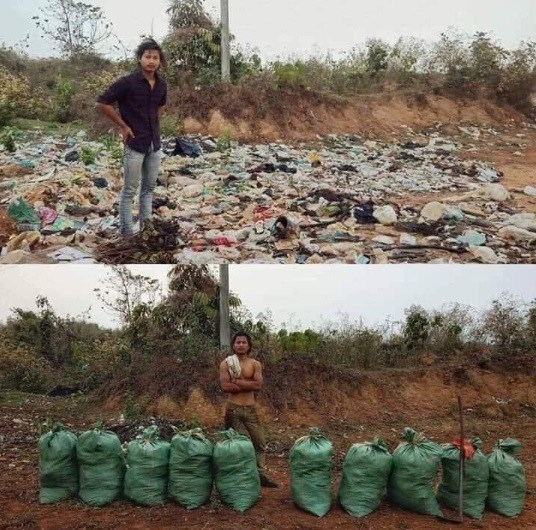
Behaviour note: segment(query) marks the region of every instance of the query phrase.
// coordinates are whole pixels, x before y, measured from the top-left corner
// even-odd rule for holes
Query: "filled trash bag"
[[[488,491],[489,467],[486,456],[479,450],[482,443],[480,439],[476,438],[470,441],[466,439],[464,443],[465,449],[464,476],[463,487],[463,513],[475,519],[481,519],[483,515]],[[460,460],[460,443],[459,439],[449,444],[444,444],[442,448],[443,452],[441,460],[442,466],[442,481],[438,491],[437,498],[440,503],[454,510],[459,511],[459,482]]]
[[[79,480],[78,465],[76,457],[76,435],[66,430],[61,423],[56,423],[52,430],[42,435],[38,440],[40,482],[39,503],[44,504],[51,504],[78,494]]]
[[[375,511],[380,505],[382,497],[385,492],[392,465],[392,457],[383,441],[376,437],[373,442],[360,443],[352,445],[348,451],[343,462],[342,475],[338,493],[339,502],[348,513],[356,517],[363,517]]]
[[[172,438],[171,443],[169,470],[169,496],[188,509],[196,508],[209,501],[213,484],[213,465],[212,460],[214,447],[211,441],[206,438],[202,430],[199,428],[179,433]]]
[[[196,158],[203,155],[203,153],[200,147],[195,143],[184,140],[180,138],[176,138],[175,141],[176,142],[175,147],[172,153],[171,152],[172,156],[182,156]]]
[[[141,439],[128,442],[126,460],[127,467],[125,475],[124,492],[126,498],[140,505],[149,506],[164,504],[166,497],[170,452],[170,444],[166,441],[160,439],[158,426],[151,426],[143,431]]]
[[[291,492],[293,501],[303,509],[321,517],[330,510],[332,498],[332,463],[333,449],[331,441],[323,435],[319,429],[311,427],[309,435],[297,439],[290,451],[290,458]]]
[[[7,211],[8,217],[17,223],[19,231],[30,230],[38,230],[41,225],[41,221],[37,212],[33,209],[31,205],[22,198],[19,197],[12,200],[10,203]]]
[[[121,496],[123,490],[124,470],[124,460],[120,441],[116,434],[99,428],[95,428],[81,434],[77,441],[76,451],[79,464],[80,484],[79,497],[85,503],[91,506],[103,506],[112,502]]]
[[[220,498],[224,504],[242,513],[253,506],[260,497],[260,478],[257,466],[256,456],[254,447],[249,437],[242,435],[231,428],[219,433],[219,438],[214,447],[213,458],[215,470],[215,484]]]
[[[389,478],[387,490],[388,496],[391,501],[414,512],[436,516],[442,515],[434,492],[434,477],[439,466],[442,453],[439,445],[426,439],[423,435],[410,428],[405,428],[402,436],[403,440],[393,452],[393,464],[391,474]]]
[[[508,438],[503,440],[498,441],[496,449],[488,456],[489,470],[489,483],[487,503],[487,507],[491,510],[502,515],[509,517],[517,517],[523,510],[526,491],[526,479],[524,469],[521,463],[514,457],[521,452],[521,443],[517,440]]]

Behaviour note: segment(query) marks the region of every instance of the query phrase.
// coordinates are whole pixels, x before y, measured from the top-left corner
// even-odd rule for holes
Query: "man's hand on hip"
[[[126,144],[129,138],[135,138],[135,136],[131,128],[126,125],[122,127],[121,128],[121,134],[123,143]]]

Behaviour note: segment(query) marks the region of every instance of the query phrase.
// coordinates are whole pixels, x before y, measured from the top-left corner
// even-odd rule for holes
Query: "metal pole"
[[[230,327],[229,304],[229,270],[227,264],[219,265],[219,276],[220,298],[219,302],[220,310],[220,348],[222,352],[226,352],[230,351]]]
[[[229,7],[228,0],[221,0],[221,29],[222,33],[221,38],[221,77],[223,82],[230,82],[230,49],[229,26]]]
[[[465,434],[463,412],[463,403],[462,398],[459,394],[458,399],[459,416],[460,430],[460,449],[459,472],[459,496],[458,501],[459,505],[458,512],[458,517],[460,522],[463,522],[464,485],[465,465]]]

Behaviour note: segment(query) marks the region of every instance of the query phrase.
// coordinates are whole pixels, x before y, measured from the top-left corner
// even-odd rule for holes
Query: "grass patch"
[[[12,124],[19,129],[25,131],[37,131],[45,134],[52,135],[70,136],[75,135],[82,130],[86,130],[85,124],[79,121],[75,121],[68,123],[62,123],[35,119],[21,118],[14,119]]]
[[[21,403],[25,399],[32,394],[15,390],[0,390],[0,405],[17,405]]]

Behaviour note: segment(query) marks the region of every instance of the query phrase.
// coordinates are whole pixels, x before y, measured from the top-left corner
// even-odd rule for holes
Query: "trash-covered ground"
[[[165,155],[153,201],[154,219],[142,232],[122,239],[118,234],[118,198],[121,187],[121,152],[119,143],[89,141],[83,131],[70,138],[47,136],[35,131],[25,132],[15,152],[0,151],[0,263],[58,262],[147,263],[374,263],[536,263],[536,125],[511,123],[500,126],[436,126],[417,131],[405,126],[390,140],[372,140],[354,135],[330,135],[308,143],[237,144],[221,137],[191,136],[164,140]]]

